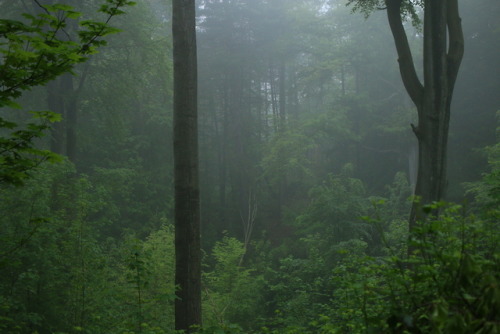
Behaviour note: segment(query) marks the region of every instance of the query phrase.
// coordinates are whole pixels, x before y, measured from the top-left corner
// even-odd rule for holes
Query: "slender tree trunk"
[[[279,130],[279,109],[278,94],[276,86],[276,77],[274,67],[271,63],[269,69],[270,94],[271,100],[271,104],[273,119],[272,123],[274,131],[276,134]]]
[[[178,288],[175,304],[175,329],[189,331],[192,325],[201,325],[201,267],[199,190],[198,159],[197,116],[197,64],[195,14],[195,0],[174,0],[172,4],[173,12],[172,32],[173,37],[174,81],[174,180],[175,202],[175,233],[176,267],[175,282]]]
[[[76,91],[74,88],[73,75],[66,73],[60,77],[53,81],[47,86],[48,100],[48,107],[51,111],[59,113],[62,117],[62,122],[54,123],[51,129],[51,150],[56,153],[66,155],[70,161],[75,162],[76,158],[77,140],[76,132],[77,122],[77,105],[79,93],[84,83],[85,74],[80,81],[80,85]]]
[[[342,65],[341,68],[341,88],[342,96],[344,96],[346,95],[345,80],[345,65]]]
[[[228,144],[226,139],[229,135],[229,101],[227,83],[225,83],[223,98],[222,117],[222,126],[223,128],[221,136],[219,138],[220,145],[219,150],[219,204],[221,209],[220,212],[221,226],[225,226],[226,216],[227,211],[226,202],[226,194],[227,172],[228,150]]]
[[[278,76],[279,84],[279,121],[280,119],[279,126],[279,130],[283,132],[286,128],[286,84],[285,79],[286,75],[286,69],[284,61],[281,61],[279,67],[279,78]]]
[[[61,114],[62,120],[53,124],[51,128],[50,148],[52,152],[59,154],[64,154],[64,123],[65,119],[64,108],[64,103],[60,89],[60,77],[50,82],[47,86],[47,104],[50,111]]]
[[[265,80],[265,83],[263,91],[264,100],[263,111],[263,125],[264,129],[262,139],[267,140],[270,134],[269,117],[269,111],[271,106],[270,97],[270,87]]]
[[[288,113],[290,117],[293,121],[297,121],[298,117],[299,109],[298,85],[297,81],[297,77],[295,68],[292,68],[292,69],[288,71],[290,76],[291,88],[290,100],[291,100],[288,106]]]
[[[53,124],[50,130],[51,137],[50,138],[50,150],[55,153],[60,154],[64,154],[64,140],[65,142],[64,129],[65,116],[64,99],[65,88],[61,83],[61,76],[49,82],[47,86],[47,104],[50,111],[57,113],[61,115],[61,121]],[[43,5],[52,5],[54,0],[41,0],[37,3],[33,2],[34,10],[36,14],[44,14]],[[63,37],[61,31],[57,31],[58,38]],[[67,74],[63,74],[62,77],[69,75]]]
[[[83,86],[88,68],[90,63],[87,62],[84,73],[80,79],[80,82],[77,90],[74,89],[74,76],[67,72],[48,84],[48,104],[51,111],[59,113],[62,117],[62,121],[54,124],[51,130],[51,150],[56,153],[60,154],[64,154],[68,157],[70,161],[75,162],[76,158],[76,146],[77,106],[78,96]],[[74,19],[66,22],[64,32],[60,30],[57,34],[58,38],[65,39],[77,34],[78,24]],[[68,4],[72,6],[77,5],[74,0],[70,1],[68,0]],[[52,4],[53,0],[47,0],[46,4]],[[39,7],[37,10],[40,11]]]
[[[61,78],[61,83],[66,86],[69,94],[66,96],[64,105],[65,107],[66,123],[66,154],[70,161],[75,162],[76,158],[76,150],[77,140],[76,136],[77,116],[77,95],[74,90],[73,83],[73,79],[71,75],[67,74]]]
[[[80,78],[78,88],[75,90],[74,83],[74,77],[69,72],[61,77],[61,89],[66,91],[64,98],[64,106],[66,118],[65,124],[66,128],[65,140],[66,148],[66,154],[70,161],[76,163],[77,135],[76,137],[77,117],[77,103],[79,94],[83,86],[90,63],[91,62],[87,62],[85,69]],[[67,23],[66,30],[72,35],[76,35],[78,30],[78,24],[76,21],[72,20]],[[71,5],[75,6],[77,1],[73,0],[68,2]]]
[[[402,0],[386,0],[388,18],[398,54],[401,76],[406,89],[418,112],[418,126],[412,125],[413,130],[418,140],[419,149],[418,158],[418,168],[415,195],[419,200],[414,202],[410,215],[410,230],[422,216],[421,206],[444,198],[446,187],[446,169],[447,147],[450,113],[450,108],[455,82],[463,55],[464,42],[457,0],[424,0],[424,85],[418,79],[406,34],[402,23],[401,14]]]

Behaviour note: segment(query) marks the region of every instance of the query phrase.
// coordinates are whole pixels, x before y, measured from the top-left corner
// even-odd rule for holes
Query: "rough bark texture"
[[[175,282],[178,289],[175,304],[175,329],[180,330],[185,330],[189,332],[191,325],[201,325],[201,267],[199,196],[198,163],[197,114],[197,68],[195,14],[195,0],[173,0],[173,20],[172,24],[173,40],[174,74],[174,167],[175,209],[175,233],[176,267]]]
[[[386,0],[387,12],[390,27],[395,41],[402,80],[409,95],[416,106],[418,113],[418,126],[412,126],[419,143],[417,184],[415,190],[415,195],[420,199],[419,203],[415,202],[412,208],[410,216],[410,230],[421,217],[421,205],[441,200],[445,196],[446,184],[446,171],[447,145],[450,115],[450,108],[453,91],[464,49],[463,36],[459,14],[457,0],[426,0],[424,11],[424,84],[418,78],[402,22],[401,15],[401,8],[402,0]]]

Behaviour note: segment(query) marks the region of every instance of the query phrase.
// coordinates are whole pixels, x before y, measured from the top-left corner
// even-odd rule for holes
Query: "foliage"
[[[335,268],[336,304],[339,308],[334,313],[338,318],[332,323],[343,323],[342,331],[349,330],[355,333],[373,332],[418,333],[494,333],[499,330],[495,319],[499,304],[498,242],[500,237],[497,228],[472,216],[462,215],[463,209],[457,205],[449,205],[440,217],[429,216],[411,235],[411,244],[415,252],[408,258],[395,255],[382,258],[361,257],[347,258],[344,264]],[[444,204],[438,203],[427,208],[428,211],[443,208]]]
[[[259,305],[263,302],[259,293],[263,285],[263,278],[251,269],[245,269],[242,264],[242,260],[245,253],[245,249],[243,243],[232,237],[225,236],[222,240],[217,242],[214,247],[211,255],[214,262],[213,270],[205,271],[203,275],[204,279],[204,321],[205,325],[229,326],[229,324],[236,323],[243,327],[248,328],[255,324],[255,320],[260,314]]]
[[[115,237],[121,236],[123,228],[135,231],[138,238],[142,239],[160,227],[159,221],[171,216],[173,205],[172,177],[171,106],[171,68],[169,22],[159,20],[163,14],[168,15],[167,5],[163,1],[141,2],[128,14],[116,18],[114,25],[123,31],[109,40],[105,51],[92,56],[92,60],[84,65],[88,67],[85,83],[81,90],[78,120],[78,153],[76,163],[79,170],[90,175],[96,184],[106,190],[115,206],[109,208],[107,219],[114,224],[108,224],[103,233]],[[85,75],[85,69],[79,68],[79,75]],[[152,8],[154,4],[160,8]]]
[[[362,222],[357,218],[366,215],[369,205],[363,184],[360,180],[348,176],[352,165],[346,165],[339,176],[329,175],[327,180],[322,185],[314,187],[310,190],[309,195],[311,199],[311,203],[305,213],[297,218],[296,224],[299,230],[302,235],[309,235],[317,233],[321,233],[327,242],[336,242],[348,240],[355,237],[364,236],[366,237]]]
[[[172,228],[165,223],[161,229],[151,234],[144,242],[130,236],[123,243],[110,238],[100,240],[99,230],[110,222],[99,217],[106,217],[107,208],[117,204],[107,194],[108,190],[94,185],[88,176],[76,175],[72,166],[67,162],[55,165],[48,165],[38,169],[24,187],[4,189],[0,192],[2,217],[0,224],[0,264],[3,274],[0,280],[1,309],[0,326],[4,332],[25,333],[29,328],[62,332],[69,332],[78,327],[83,333],[119,333],[140,327],[142,323],[152,327],[173,328],[172,318],[164,316],[164,311],[173,315],[173,300],[174,296],[173,269],[174,253]],[[30,210],[22,210],[23,206]]]
[[[0,108],[9,107],[20,108],[16,101],[24,92],[45,84],[64,73],[71,71],[75,65],[88,59],[88,56],[96,52],[97,48],[106,44],[102,37],[118,31],[107,24],[112,17],[124,13],[122,7],[133,5],[133,1],[121,0],[107,0],[99,10],[107,16],[105,22],[90,20],[81,21],[80,25],[83,29],[78,32],[80,40],[76,42],[66,39],[68,21],[78,19],[81,14],[68,5],[57,4],[41,6],[42,13],[37,15],[23,14],[24,21],[5,19],[0,19]],[[28,176],[28,172],[45,160],[56,161],[58,157],[48,151],[39,149],[34,143],[35,139],[42,137],[52,122],[61,120],[53,113],[45,111],[34,112],[33,120],[24,125],[0,117],[0,128],[3,132],[0,138],[0,182],[5,183],[21,184]]]
[[[268,300],[269,317],[265,325],[268,329],[274,332],[285,332],[293,329],[293,332],[304,332],[308,329],[310,329],[309,322],[324,312],[328,304],[328,292],[331,288],[328,279],[330,270],[325,259],[311,241],[307,257],[301,258],[290,256],[281,260],[279,266],[274,269],[270,269],[266,276],[268,282],[267,287],[268,291],[266,295]]]
[[[490,168],[489,173],[484,173],[481,181],[473,183],[465,183],[468,192],[473,194],[475,198],[477,207],[478,206],[485,212],[485,216],[489,217],[493,219],[498,219],[500,215],[499,209],[500,205],[500,143],[495,143],[497,144],[485,148],[484,150],[487,155]],[[500,127],[497,127],[497,138],[500,138]],[[497,116],[500,120],[500,112],[497,112]]]
[[[99,247],[96,242],[96,227],[88,223],[87,218],[102,209],[99,196],[91,195],[91,185],[85,177],[77,178],[70,164],[64,163],[41,169],[21,188],[8,188],[2,190],[2,220],[0,225],[2,230],[2,244],[1,251],[3,276],[1,280],[2,298],[2,325],[15,332],[25,333],[30,328],[34,330],[45,328],[52,330],[66,330],[85,321],[85,315],[95,296],[94,290],[86,287],[90,286],[96,287],[99,283],[95,276],[103,262]],[[22,206],[30,208],[26,211],[22,210]],[[86,291],[85,296],[80,293]]]
[[[22,185],[25,180],[29,177],[29,172],[38,166],[44,161],[55,162],[61,161],[61,157],[50,151],[37,148],[35,140],[44,136],[45,132],[51,127],[51,123],[60,121],[60,116],[54,113],[46,111],[47,112],[33,112],[34,116],[34,120],[23,127],[19,127],[15,122],[8,121],[0,117],[0,128],[5,135],[0,136],[0,184],[6,184]]]
[[[496,92],[498,79],[490,69],[498,54],[494,1],[469,2],[469,12],[487,11],[489,15],[464,15],[464,21],[477,25],[467,30],[469,57],[463,60],[468,78],[477,84],[470,88],[461,75],[462,92],[457,97],[454,131],[449,141],[459,148],[450,157],[450,187],[457,178],[474,181],[485,163],[467,149],[486,145],[491,168],[480,181],[466,186],[474,201],[469,208],[436,204],[427,210],[442,209],[441,217],[428,216],[423,226],[412,235],[410,249],[417,251],[408,258],[408,214],[411,189],[406,172],[412,139],[410,109],[403,93],[384,13],[373,13],[368,21],[350,14],[338,1],[206,1],[200,11],[200,113],[203,239],[205,246],[203,289],[204,326],[199,333],[399,333],[494,332],[498,310],[498,144],[494,144],[492,111],[499,109]],[[161,0],[140,2],[135,11],[112,20],[123,32],[108,41],[104,52],[93,54],[86,66],[72,68],[76,78],[86,78],[78,99],[78,157],[74,163],[34,165],[56,156],[35,156],[47,141],[40,137],[58,117],[43,111],[38,119],[21,115],[14,102],[4,106],[2,135],[5,147],[26,148],[17,152],[6,150],[0,163],[3,175],[0,197],[0,333],[174,334],[174,232],[169,222],[172,215],[171,88],[172,74],[169,5]],[[248,246],[238,240],[242,235],[240,219],[255,208],[254,232]],[[42,89],[13,101],[34,110],[43,109]],[[69,8],[48,13],[60,20],[69,15],[59,31],[74,36],[71,23],[78,18]],[[0,12],[15,15],[22,2],[0,1]],[[20,59],[33,60],[18,33]],[[64,55],[65,34],[54,34]],[[279,115],[281,101],[285,107],[284,128]],[[48,44],[47,59],[59,56]],[[421,35],[412,32],[409,43],[419,42]],[[29,137],[33,147],[19,145]],[[43,38],[33,31],[25,38]],[[453,198],[459,201],[463,194],[456,190]],[[26,165],[11,163],[25,157]],[[86,9],[95,8],[97,1],[91,1]],[[356,1],[360,4],[378,4],[374,1]],[[90,57],[83,51],[74,57]],[[25,187],[13,187],[19,179]],[[57,29],[46,26],[40,32]]]
[[[389,199],[381,210],[372,207],[364,186],[360,180],[349,176],[352,172],[351,166],[345,166],[341,174],[329,177],[321,186],[313,187],[310,191],[310,204],[298,217],[293,226],[298,239],[288,252],[293,254],[280,259],[279,265],[269,268],[266,274],[267,288],[266,298],[269,302],[270,320],[266,324],[270,331],[281,332],[316,332],[322,327],[326,334],[330,323],[325,320],[330,318],[340,322],[346,322],[348,317],[357,318],[356,313],[349,313],[356,302],[351,298],[346,301],[342,298],[351,292],[340,289],[341,284],[335,278],[347,282],[352,282],[362,276],[352,273],[352,268],[359,268],[366,264],[367,254],[381,254],[381,242],[375,226],[359,217],[375,212],[386,217],[396,218],[395,212],[406,211],[399,206],[409,206],[405,202],[408,184],[403,175],[397,175],[394,184],[388,188]],[[395,219],[393,223],[384,225],[384,231],[393,228],[390,238],[390,243],[399,246],[408,235],[400,231],[405,227],[404,220]],[[336,291],[340,294],[332,296],[330,291]],[[342,310],[347,310],[343,319],[340,314],[344,314]],[[325,316],[317,321],[318,315]]]
[[[269,145],[266,156],[263,157],[261,164],[264,172],[263,175],[272,186],[277,186],[285,180],[290,183],[297,183],[304,182],[311,177],[311,168],[312,160],[308,156],[316,146],[313,139],[297,131],[291,131],[286,133],[277,135]]]
[[[347,5],[352,5],[353,11],[358,11],[362,13],[367,17],[375,10],[382,10],[386,8],[385,0],[348,0]],[[425,0],[401,0],[401,14],[406,17],[410,17],[415,25],[418,26],[420,23],[420,19],[418,15],[418,8],[423,6]]]

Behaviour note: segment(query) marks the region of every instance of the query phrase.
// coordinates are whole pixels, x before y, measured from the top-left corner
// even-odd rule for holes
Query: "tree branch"
[[[416,73],[413,59],[407,36],[403,24],[401,16],[401,8],[402,0],[386,0],[387,14],[390,27],[395,43],[398,55],[398,60],[401,76],[405,87],[411,99],[417,107],[421,104],[424,89]]]
[[[448,59],[448,77],[450,93],[453,92],[454,84],[455,84],[459,69],[464,53],[464,38],[459,11],[458,0],[448,0],[447,13],[447,23],[449,38],[449,45],[447,57]]]

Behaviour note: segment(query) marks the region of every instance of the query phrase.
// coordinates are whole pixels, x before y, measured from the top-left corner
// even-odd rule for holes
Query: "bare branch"
[[[398,59],[401,76],[405,87],[410,97],[416,106],[418,107],[421,103],[423,95],[423,86],[418,77],[416,72],[412,55],[407,36],[402,22],[401,13],[401,8],[402,0],[386,0],[388,20],[394,39],[398,55]]]

